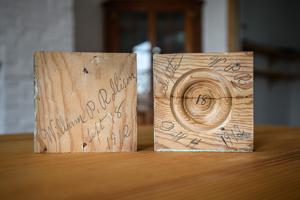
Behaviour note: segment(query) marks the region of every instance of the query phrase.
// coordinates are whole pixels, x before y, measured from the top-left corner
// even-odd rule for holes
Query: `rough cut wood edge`
[[[137,149],[137,131],[136,106],[137,102],[136,87],[136,55],[132,54],[120,53],[122,54],[114,53],[91,53],[69,52],[41,52],[34,52],[34,105],[35,123],[36,123],[34,131],[34,151],[37,153],[41,153],[72,152],[112,152],[110,151],[118,152],[123,151],[121,152],[136,151]],[[122,124],[130,122],[127,127],[125,132],[125,127],[122,134],[120,131],[120,135],[126,133],[127,141],[123,140],[123,146],[121,146],[121,149],[115,148],[114,150],[114,144],[109,151],[106,149],[94,147],[88,149],[82,148],[84,149],[69,149],[61,151],[54,150],[50,148],[46,149],[46,152],[42,149],[40,147],[37,142],[38,138],[38,133],[37,124],[38,114],[40,109],[39,103],[39,99],[41,96],[39,88],[39,81],[38,83],[40,77],[38,72],[39,68],[37,62],[37,55],[40,54],[55,56],[65,56],[68,58],[75,56],[83,57],[83,63],[73,63],[71,73],[79,67],[80,70],[82,66],[87,65],[86,61],[90,61],[94,57],[108,58],[104,63],[113,63],[113,67],[106,67],[104,71],[111,71],[113,75],[115,69],[120,71],[120,74],[125,75],[126,70],[129,71],[131,78],[126,79],[129,83],[125,89],[123,90],[130,94],[128,95],[124,94],[120,91],[121,96],[124,96],[125,100],[125,104],[124,108],[120,108]],[[94,66],[89,66],[90,73],[91,75],[94,69],[98,72],[100,70],[93,67]],[[117,102],[118,97],[116,94],[114,103]],[[102,81],[100,81],[98,85],[102,85]],[[104,76],[103,79],[108,78]],[[60,67],[58,65],[54,67]],[[115,107],[112,108],[114,111]],[[101,66],[101,64],[97,63]]]
[[[154,146],[155,151],[163,151],[184,152],[188,151],[195,152],[252,152],[254,135],[253,128],[253,52],[237,52],[235,53],[211,53],[203,54],[199,53],[189,54],[162,54],[153,56],[153,66],[154,82],[153,80],[154,96]],[[170,119],[173,122],[174,126],[172,130],[178,131],[177,134],[181,132],[187,133],[187,135],[197,135],[197,132],[194,132],[183,127],[174,118],[170,106],[170,98],[171,90],[178,79],[184,74],[191,70],[209,68],[207,64],[212,63],[211,58],[217,56],[225,57],[229,61],[239,61],[241,65],[239,72],[248,74],[250,78],[246,81],[243,89],[239,88],[239,90],[230,88],[231,94],[237,94],[246,97],[241,103],[249,104],[247,113],[246,124],[241,124],[248,136],[242,148],[238,148],[236,144],[228,148],[221,139],[214,137],[210,131],[201,131],[200,141],[199,144],[201,144],[201,140],[210,140],[214,142],[213,144],[220,145],[223,143],[223,147],[217,146],[214,148],[208,145],[202,145],[202,147],[196,148],[189,148],[180,146],[176,146],[176,142],[168,142],[173,139],[179,139],[184,136],[171,133],[167,136],[162,134],[160,128],[160,123],[164,120],[166,121]],[[231,82],[234,87],[234,77],[232,74],[223,71],[227,64],[218,62],[212,68]],[[225,125],[228,125],[230,131],[230,126],[233,127],[235,122],[239,117],[234,115],[233,119],[225,120]],[[166,74],[166,71],[169,77],[169,82],[160,77]],[[243,108],[234,105],[234,113],[239,113],[236,111]],[[220,135],[220,129],[215,133]],[[161,140],[169,140],[163,142],[160,145]],[[186,137],[181,140],[185,143]],[[165,85],[169,86],[164,90]],[[167,99],[164,103],[163,99]],[[164,138],[159,138],[164,135]],[[161,113],[166,112],[165,115]]]

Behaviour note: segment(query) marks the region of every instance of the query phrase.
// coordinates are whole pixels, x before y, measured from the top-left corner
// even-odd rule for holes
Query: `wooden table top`
[[[174,153],[152,152],[153,144],[152,127],[139,127],[139,134],[138,145],[139,152],[129,153],[91,153],[57,154],[33,154],[32,134],[8,135],[0,136],[0,199],[131,199],[259,199],[300,199],[300,128],[293,128],[273,126],[257,126],[255,130],[255,153]]]

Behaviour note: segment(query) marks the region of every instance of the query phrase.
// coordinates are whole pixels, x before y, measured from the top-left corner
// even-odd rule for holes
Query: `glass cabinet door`
[[[119,16],[119,36],[120,40],[119,43],[120,47],[119,48],[121,52],[132,52],[133,48],[134,47],[148,40],[147,16],[147,12],[121,12]]]
[[[152,50],[151,44],[148,40],[148,18],[146,12],[122,12],[120,15],[120,25],[119,29],[120,39],[120,44],[119,42],[121,52],[133,52],[137,54],[137,84],[138,106],[137,110],[140,115],[151,111],[152,105],[152,99],[151,92],[152,88],[151,73],[151,57],[152,59],[151,48]],[[151,121],[151,119],[144,119],[141,121]],[[139,120],[147,117],[146,114],[143,118],[139,117]]]
[[[201,36],[200,26],[201,20],[201,10],[202,0],[190,0],[186,1],[178,0],[167,1],[153,0],[140,0],[136,1],[128,0],[108,0],[103,3],[105,18],[104,28],[105,34],[104,42],[106,51],[113,52],[135,52],[137,55],[137,82],[138,104],[138,122],[144,124],[153,122],[153,106],[152,69],[151,65],[153,53],[171,53],[194,52],[199,52],[201,44],[200,40]]]
[[[119,16],[119,48],[121,52],[135,52],[137,55],[137,75],[138,107],[138,111],[140,115],[145,114],[143,121],[150,122],[152,121],[152,102],[153,104],[152,95],[152,75],[151,62],[153,50],[153,45],[162,53],[185,52],[184,46],[185,39],[184,28],[184,16],[183,12],[155,12],[155,25],[154,30],[149,30],[149,15],[145,12],[121,12]],[[150,34],[154,33],[156,40],[154,45],[149,40]],[[150,113],[149,117],[145,116]]]
[[[177,53],[184,52],[184,45],[185,38],[184,27],[184,14],[181,12],[159,12],[156,16],[157,27],[156,28],[156,34],[157,42],[156,46],[160,48],[162,53]]]

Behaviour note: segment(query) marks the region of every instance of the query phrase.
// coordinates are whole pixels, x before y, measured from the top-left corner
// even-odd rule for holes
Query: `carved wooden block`
[[[88,53],[44,52],[36,52],[34,56],[35,96],[35,115],[34,152],[109,152],[136,151],[137,145],[137,129],[136,106],[137,99],[136,88],[136,58],[135,54],[101,53]]]
[[[253,151],[253,52],[241,52],[239,53],[175,54],[168,54],[154,55],[154,109],[155,151],[231,151],[246,152]]]

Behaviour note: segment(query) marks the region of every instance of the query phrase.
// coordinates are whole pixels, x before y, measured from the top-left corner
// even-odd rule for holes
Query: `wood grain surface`
[[[138,146],[139,152],[107,153],[42,154],[36,154],[32,152],[33,134],[19,135],[8,135],[0,136],[0,199],[73,199],[99,199],[103,200],[110,199],[122,200],[145,199],[153,200],[168,199],[176,200],[181,199],[197,200],[202,199],[235,199],[239,200],[268,199],[299,200],[300,194],[300,128],[293,128],[274,126],[255,126],[255,149],[253,153],[211,153],[203,152],[199,153],[193,152],[178,153],[172,152],[153,152],[153,127],[140,127],[138,133]]]
[[[35,152],[103,152],[136,151],[137,126],[136,111],[137,96],[136,91],[136,54],[99,53],[59,52],[36,52],[34,57],[35,87],[35,141],[34,146]]]
[[[229,151],[248,152],[253,150],[253,52],[239,52],[237,53],[211,53],[163,54],[155,54],[153,58],[154,82],[154,119],[155,141],[155,151]]]

